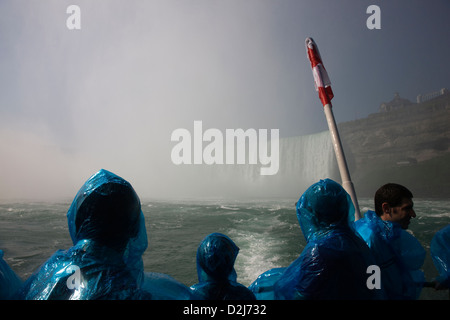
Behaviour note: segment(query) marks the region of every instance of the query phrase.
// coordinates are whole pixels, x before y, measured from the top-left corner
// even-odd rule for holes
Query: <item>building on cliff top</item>
[[[417,103],[421,103],[425,102],[446,94],[449,94],[449,90],[445,88],[442,88],[441,90],[425,94],[419,94],[417,97]]]
[[[403,108],[414,104],[414,103],[407,99],[403,98],[401,98],[398,92],[396,92],[393,99],[389,102],[383,102],[380,106],[380,112],[387,112],[401,108]]]
[[[387,112],[414,105],[416,105],[416,103],[410,101],[410,100],[400,97],[399,93],[396,92],[393,99],[389,102],[385,102],[381,103],[379,110],[381,112]],[[450,90],[443,88],[437,91],[424,94],[419,94],[416,99],[418,105],[425,102],[429,101],[444,95],[450,94]]]

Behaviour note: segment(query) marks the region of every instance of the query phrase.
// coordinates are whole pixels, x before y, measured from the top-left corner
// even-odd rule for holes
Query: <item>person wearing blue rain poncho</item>
[[[284,299],[288,300],[297,299],[331,300],[338,299],[372,299],[377,298],[377,290],[371,290],[366,286],[367,276],[367,269],[373,262],[366,244],[356,234],[352,227],[352,223],[354,219],[354,208],[349,195],[339,184],[332,180],[326,179],[318,182],[309,187],[297,202],[297,217],[303,234],[307,243],[301,254],[284,272],[274,286],[275,299]]]
[[[69,230],[74,246],[65,251],[59,250],[51,257],[26,281],[17,298],[38,300],[57,299],[61,300],[70,299],[151,299],[165,292],[145,290],[144,287],[155,289],[147,284],[150,278],[144,275],[142,256],[147,247],[147,237],[144,218],[139,198],[130,184],[120,177],[108,171],[102,169],[87,180],[78,192],[69,209],[67,215]],[[165,279],[171,283],[176,281],[172,279]]]
[[[406,187],[393,183],[388,183],[379,188],[375,194],[375,212],[370,210],[365,213],[364,217],[355,222],[356,229],[369,247],[375,260],[381,271],[381,287],[386,299],[399,300],[418,299],[424,282],[424,273],[420,269],[424,262],[426,251],[415,237],[406,231],[412,218],[416,216],[413,209],[412,194]]]
[[[199,283],[191,286],[191,290],[199,299],[210,300],[255,300],[255,297],[249,289],[237,282],[237,276],[234,267],[235,260],[238,254],[239,249],[236,245],[228,236],[218,233],[212,233],[204,238],[200,244],[197,251],[197,270]]]
[[[3,259],[3,252],[4,251],[0,250],[0,300],[5,300],[13,298],[15,293],[21,286],[23,282],[20,278]]]
[[[433,237],[430,246],[430,251],[434,265],[435,265],[440,275],[434,280],[436,290],[446,289],[450,288],[450,224],[448,226],[438,231]]]

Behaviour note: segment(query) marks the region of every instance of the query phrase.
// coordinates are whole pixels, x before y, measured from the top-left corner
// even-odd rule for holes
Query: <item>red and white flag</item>
[[[314,79],[316,91],[318,91],[320,99],[324,107],[327,104],[331,104],[331,100],[334,96],[331,87],[331,83],[326,70],[324,66],[319,52],[317,46],[312,38],[306,38],[305,42],[306,44],[306,49],[308,57],[311,63],[312,71]]]

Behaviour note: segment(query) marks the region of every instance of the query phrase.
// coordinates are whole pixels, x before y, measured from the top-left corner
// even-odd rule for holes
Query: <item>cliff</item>
[[[391,110],[370,115],[367,118],[339,124],[340,135],[342,139],[353,181],[359,196],[366,197],[372,197],[376,189],[383,184],[389,182],[397,182],[405,185],[418,197],[450,197],[450,96],[448,92],[443,95],[423,103],[406,105]]]

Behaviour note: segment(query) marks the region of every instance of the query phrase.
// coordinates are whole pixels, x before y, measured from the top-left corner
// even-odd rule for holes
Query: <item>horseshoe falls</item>
[[[278,197],[287,198],[299,196],[312,184],[320,179],[329,178],[333,179],[340,183],[340,178],[330,135],[328,131],[308,135],[283,138],[279,139],[279,169],[276,175],[260,175],[261,164],[227,165],[218,165],[202,166],[202,176],[211,181],[215,181],[215,187],[223,196],[264,197]]]

